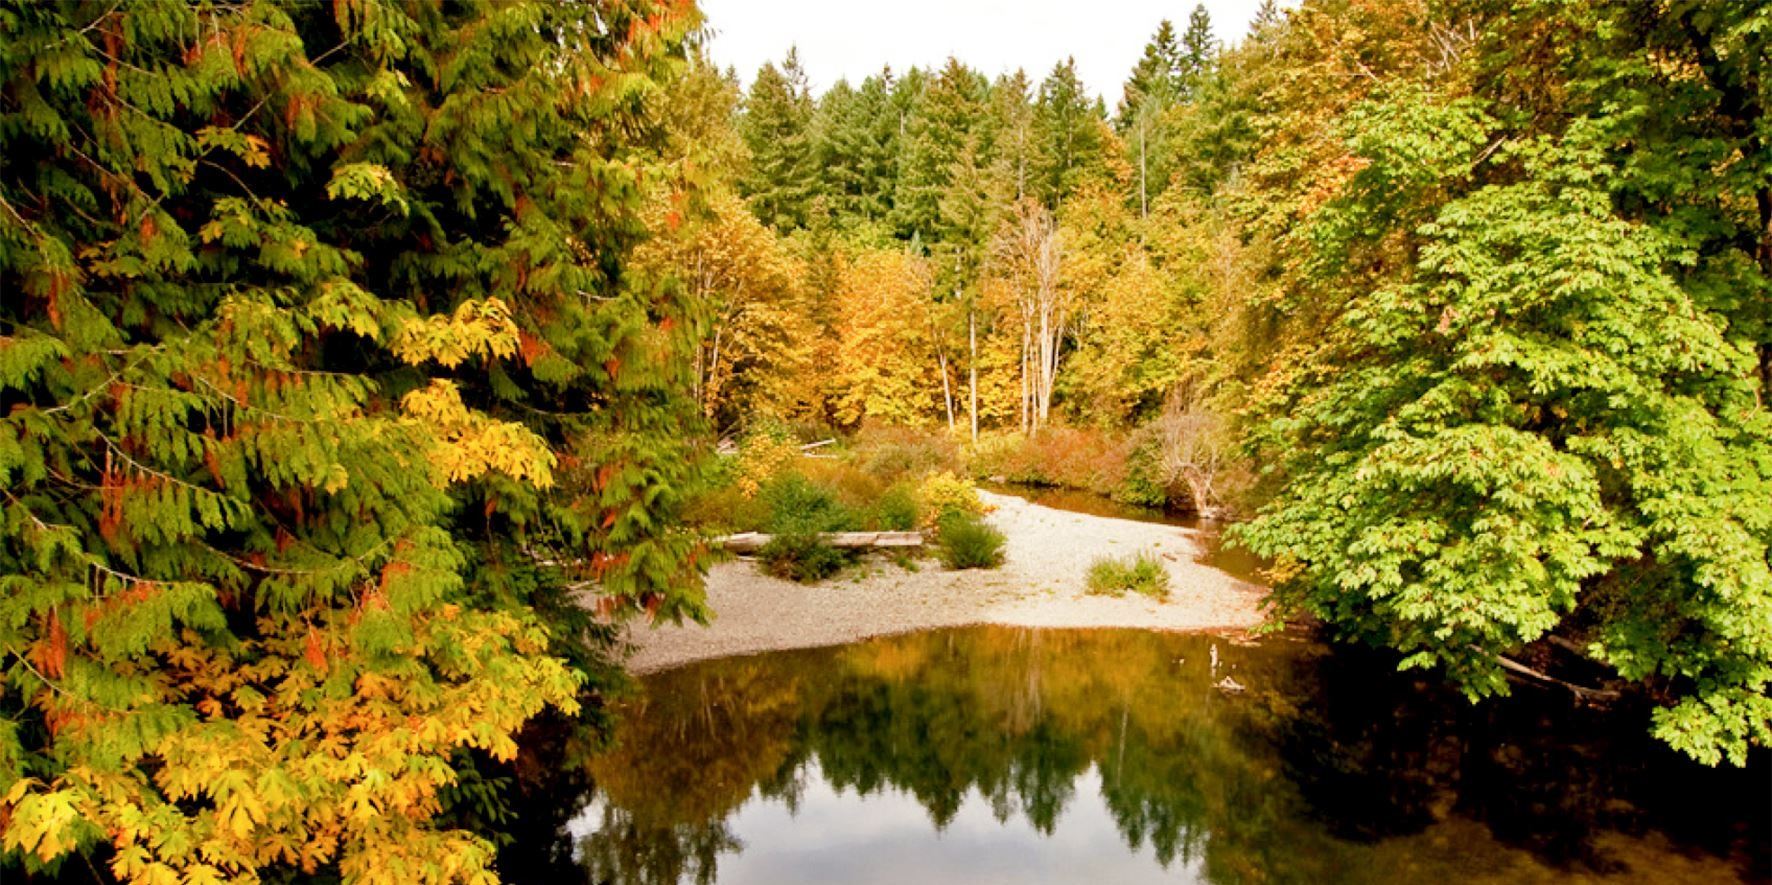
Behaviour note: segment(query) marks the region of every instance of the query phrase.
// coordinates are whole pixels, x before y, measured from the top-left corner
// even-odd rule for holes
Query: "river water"
[[[1772,881],[1772,761],[1761,751],[1746,769],[1703,768],[1647,737],[1648,710],[1628,701],[1602,708],[1579,705],[1564,691],[1521,685],[1511,698],[1473,705],[1428,674],[1398,674],[1389,655],[1328,646],[1302,631],[1251,642],[1134,630],[1053,630],[977,627],[906,634],[835,647],[707,661],[648,676],[609,710],[616,718],[613,747],[590,754],[557,745],[530,755],[516,842],[501,852],[500,870],[509,882],[670,883],[1131,883],[1150,882],[1451,883],[1610,882],[1715,883]],[[1043,494],[1037,503],[1113,516],[1177,521],[1089,496]],[[1257,564],[1208,538],[1203,560],[1253,579]]]
[[[1561,693],[1522,688],[1509,701],[1473,706],[1429,679],[1398,674],[1382,656],[1327,647],[1297,635],[1238,645],[1224,638],[1119,630],[1075,631],[982,627],[911,634],[834,647],[703,662],[648,676],[621,709],[615,745],[563,780],[552,828],[506,851],[502,865],[509,881],[792,883],[1155,882],[1726,882],[1767,880],[1772,793],[1764,757],[1747,770],[1703,768],[1662,749],[1645,736],[1643,710],[1581,708]]]

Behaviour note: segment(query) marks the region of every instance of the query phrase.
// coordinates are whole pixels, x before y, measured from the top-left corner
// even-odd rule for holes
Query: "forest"
[[[572,754],[601,750],[628,682],[615,640],[630,625],[708,621],[704,578],[749,499],[812,491],[734,484],[767,447],[889,439],[933,449],[971,478],[1059,486],[1234,520],[1229,536],[1266,562],[1271,624],[1306,622],[1492,704],[1521,672],[1639,701],[1631,727],[1704,766],[1743,766],[1772,739],[1772,5],[1694,0],[1267,0],[1240,39],[1220,43],[1204,6],[1176,21],[1122,23],[1151,37],[1117,97],[1092,95],[1068,58],[1043,71],[982,72],[959,57],[814,88],[794,51],[742,77],[709,56],[710,23],[692,0],[403,0],[0,3],[0,869],[35,876],[149,883],[335,879],[361,883],[496,882],[510,790],[546,725],[572,724]],[[913,529],[881,500],[867,527]]]

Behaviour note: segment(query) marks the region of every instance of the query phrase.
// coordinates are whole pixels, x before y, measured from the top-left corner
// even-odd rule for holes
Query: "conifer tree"
[[[866,78],[858,88],[852,89],[842,80],[819,99],[815,128],[817,166],[822,183],[821,192],[826,195],[838,217],[864,223],[884,220],[891,208],[896,181],[898,122],[890,101],[892,82],[890,70]]]
[[[741,181],[741,191],[750,202],[758,219],[782,232],[805,224],[816,189],[812,132],[813,105],[796,50],[791,48],[780,69],[768,62],[758,72],[745,101],[739,128],[752,158],[749,172]]]
[[[951,58],[942,70],[930,80],[913,105],[901,146],[894,204],[894,225],[902,237],[921,235],[925,240],[939,236],[942,225],[940,203],[952,177],[955,162],[959,160],[982,114],[987,83],[982,76]]]
[[[1132,128],[1147,104],[1153,101],[1163,110],[1178,97],[1181,91],[1182,50],[1177,43],[1172,23],[1164,18],[1146,46],[1123,88],[1123,95],[1116,116],[1116,126],[1123,135]]]
[[[1176,66],[1179,91],[1184,96],[1192,93],[1210,70],[1217,54],[1217,42],[1213,35],[1210,16],[1203,4],[1197,4],[1190,14],[1187,27],[1183,35]]]
[[[546,707],[574,710],[593,670],[585,615],[567,596],[590,589],[602,608],[697,614],[695,541],[668,528],[696,461],[681,429],[695,414],[684,376],[701,317],[671,289],[629,274],[625,257],[643,230],[637,209],[662,186],[691,199],[694,181],[674,179],[653,148],[648,104],[679,65],[694,10],[664,3],[462,2],[445,7],[360,0],[335,4],[0,4],[4,120],[0,135],[0,487],[0,833],[5,863],[38,870],[82,853],[123,881],[156,882],[332,875],[369,883],[485,880],[492,842],[434,822],[465,759],[509,759],[518,726]]]
[[[1089,99],[1077,75],[1074,60],[1068,59],[1057,65],[1043,82],[1035,105],[1033,122],[1038,154],[1031,192],[1048,207],[1056,207],[1085,177],[1104,171],[1107,145],[1103,136],[1105,114],[1099,104]]]

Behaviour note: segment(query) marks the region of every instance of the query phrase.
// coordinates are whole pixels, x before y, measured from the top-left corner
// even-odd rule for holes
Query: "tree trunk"
[[[955,413],[953,397],[951,390],[948,369],[948,364],[944,353],[938,349],[937,353],[939,370],[941,375],[944,403],[948,430],[951,436],[955,429]]]
[[[978,440],[978,404],[977,369],[976,304],[968,302],[969,370],[969,403],[970,439],[974,444]]]

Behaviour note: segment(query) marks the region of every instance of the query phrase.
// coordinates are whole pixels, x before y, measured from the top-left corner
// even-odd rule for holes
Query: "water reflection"
[[[1479,708],[1392,672],[1385,662],[1285,638],[1242,647],[1220,639],[1127,631],[1049,631],[973,628],[886,638],[844,647],[705,662],[650,677],[625,711],[617,746],[588,765],[598,791],[564,830],[583,881],[612,883],[848,881],[1424,881],[1739,881],[1766,877],[1768,807],[1764,759],[1748,773],[1689,766],[1643,740],[1630,715],[1606,718],[1549,694]],[[1232,694],[1215,687],[1227,674],[1246,689]]]

